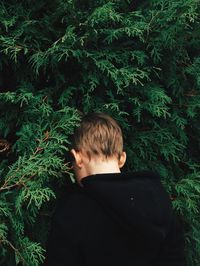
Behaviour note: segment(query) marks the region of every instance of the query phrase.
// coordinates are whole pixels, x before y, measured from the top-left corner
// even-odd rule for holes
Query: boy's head
[[[106,159],[115,156],[120,157],[123,150],[123,140],[122,133],[121,129],[117,123],[113,118],[108,115],[104,113],[92,113],[83,117],[82,121],[79,127],[75,130],[73,138],[73,148],[78,151],[85,151],[89,158],[99,156]]]
[[[104,113],[92,113],[83,117],[80,126],[76,128],[73,136],[73,148],[71,151],[74,157],[76,163],[75,166],[80,162],[80,159],[84,159],[85,165],[86,167],[86,161],[89,166],[93,165],[93,167],[98,168],[101,162],[105,164],[106,163],[111,165],[111,161],[119,162],[118,163],[121,168],[120,160],[125,157],[125,153],[123,151],[123,141],[122,132],[120,127],[114,119],[108,115]],[[93,163],[96,162],[96,165]],[[125,158],[124,161],[125,164]]]

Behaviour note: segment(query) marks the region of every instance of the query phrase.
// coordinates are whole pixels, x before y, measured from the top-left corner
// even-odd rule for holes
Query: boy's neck
[[[113,159],[114,160],[111,159],[107,160],[90,160],[87,165],[80,170],[82,171],[77,172],[76,175],[77,180],[80,181],[85,177],[91,175],[99,174],[112,173],[119,173],[121,172],[118,164],[118,161]]]
[[[106,173],[119,173],[120,171],[117,160],[112,160],[104,161],[98,160],[100,161],[91,161],[91,163],[92,164],[88,165],[88,174],[90,175]]]

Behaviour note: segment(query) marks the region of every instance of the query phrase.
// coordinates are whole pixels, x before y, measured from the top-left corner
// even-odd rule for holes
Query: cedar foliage
[[[200,4],[198,0],[180,0],[176,1],[164,0],[141,1],[119,0],[78,1],[74,0],[35,1],[34,4],[30,1],[1,0],[0,5],[0,163],[0,265],[24,265],[35,266],[42,265],[45,255],[45,240],[48,232],[47,228],[53,208],[54,199],[69,178],[73,178],[66,157],[70,142],[70,135],[80,120],[80,114],[92,111],[104,111],[112,115],[121,124],[124,134],[128,159],[126,170],[151,169],[160,173],[164,184],[173,198],[174,208],[182,215],[185,226],[186,246],[188,265],[197,266],[200,260],[200,226],[199,222],[200,184],[200,158],[199,154],[200,142],[200,56],[199,52],[200,42]]]

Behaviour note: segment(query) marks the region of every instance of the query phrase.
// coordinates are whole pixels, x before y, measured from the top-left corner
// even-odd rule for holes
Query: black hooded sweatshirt
[[[184,239],[181,225],[178,219],[172,210],[171,202],[168,195],[161,184],[159,175],[152,172],[138,172],[136,173],[114,173],[90,175],[81,180],[83,186],[75,185],[71,192],[64,196],[58,205],[52,221],[51,229],[47,245],[47,256],[45,266],[185,266],[184,245]]]

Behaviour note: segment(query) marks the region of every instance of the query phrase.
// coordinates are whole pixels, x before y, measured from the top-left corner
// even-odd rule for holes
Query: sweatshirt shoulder
[[[143,170],[145,171],[139,171],[131,173],[132,175],[137,177],[140,178],[145,178],[154,180],[155,179],[160,180],[161,178],[161,177],[158,172],[147,170]]]
[[[60,218],[61,216],[62,220],[69,220],[69,217],[79,216],[84,216],[84,213],[86,213],[88,209],[91,210],[91,208],[94,208],[94,203],[88,196],[84,191],[82,188],[77,185],[74,185],[70,190],[65,192],[59,200],[56,205],[56,209],[54,215],[55,216]]]

